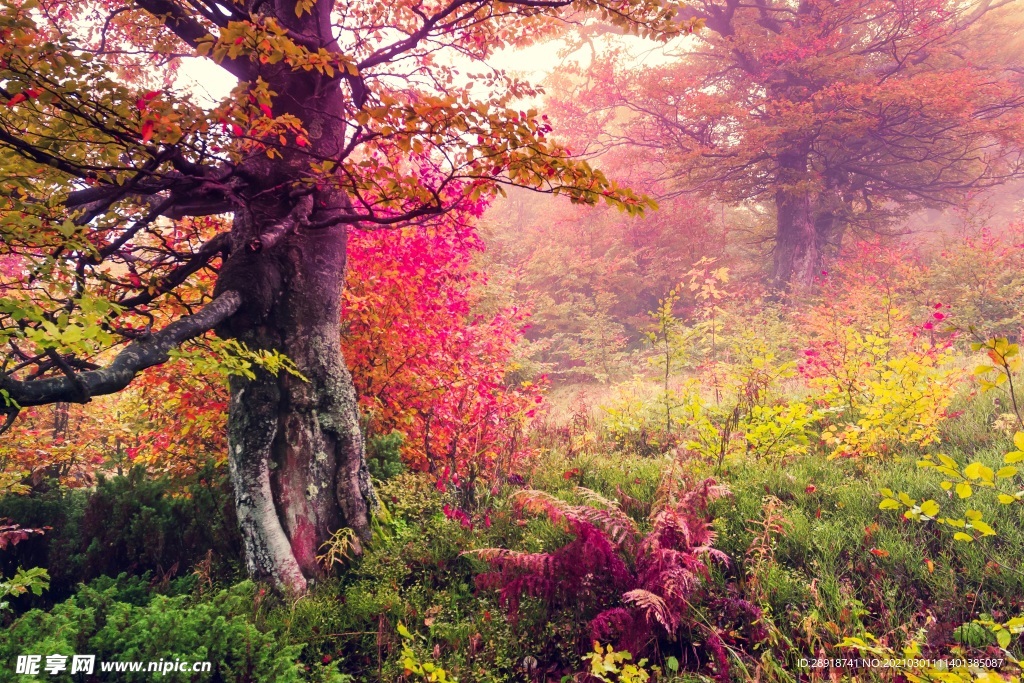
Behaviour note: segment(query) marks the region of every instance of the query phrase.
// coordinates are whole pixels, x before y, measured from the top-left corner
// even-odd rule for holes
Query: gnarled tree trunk
[[[257,154],[243,171],[252,180],[243,205],[236,211],[231,234],[232,251],[220,273],[217,289],[238,291],[244,300],[239,311],[217,332],[238,338],[252,348],[279,351],[296,364],[304,379],[283,372],[278,378],[261,371],[254,380],[237,377],[231,380],[228,432],[229,460],[249,573],[296,592],[305,591],[308,581],[323,574],[315,558],[322,544],[342,526],[354,530],[357,543],[370,537],[370,516],[375,500],[365,460],[355,389],[343,359],[340,342],[341,299],[345,280],[347,225],[343,217],[352,211],[346,195],[328,183],[312,186],[305,181],[311,160],[344,158],[345,125],[336,113],[344,110],[346,95],[336,79],[279,65],[265,67],[262,77],[275,94],[272,113],[294,115],[309,136],[304,148],[287,146],[273,162]],[[330,3],[319,3],[298,17],[293,5],[282,3],[275,13],[282,24],[311,42],[337,49],[330,31]]]
[[[249,572],[254,576],[300,592],[306,589],[307,580],[321,575],[316,558],[319,546],[341,527],[350,527],[363,541],[369,537],[369,514],[374,498],[364,458],[355,390],[340,349],[340,312],[345,263],[345,229],[339,226],[302,235],[292,234],[265,256],[279,269],[280,286],[265,318],[235,334],[250,347],[278,350],[296,363],[306,380],[284,372],[276,378],[261,370],[254,381],[238,377],[231,379],[228,435],[232,479]],[[267,278],[264,268],[246,268]]]

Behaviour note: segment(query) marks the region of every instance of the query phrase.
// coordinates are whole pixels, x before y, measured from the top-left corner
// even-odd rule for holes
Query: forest
[[[1024,0],[90,0],[0,0],[0,682],[439,683],[1021,682],[1024,678],[1024,34]]]

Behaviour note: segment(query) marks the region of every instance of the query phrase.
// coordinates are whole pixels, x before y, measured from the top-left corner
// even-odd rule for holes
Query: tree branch
[[[226,253],[230,248],[230,233],[221,233],[202,245],[189,260],[173,270],[159,282],[157,286],[152,290],[117,302],[119,306],[126,308],[132,308],[149,303],[161,295],[173,290],[183,283],[194,273],[202,268],[217,255]]]
[[[89,397],[115,393],[125,388],[142,370],[166,362],[172,348],[211,329],[233,315],[241,305],[241,295],[235,291],[228,291],[221,294],[195,314],[183,317],[171,323],[158,332],[142,340],[134,342],[121,351],[107,366],[75,375],[20,381],[0,374],[0,388],[4,389],[18,408],[49,404],[61,401],[80,403]]]
[[[198,45],[200,40],[211,33],[198,21],[193,17],[195,10],[190,12],[171,0],[135,0],[137,5],[157,18],[162,19],[167,27],[184,42],[195,49]],[[217,64],[242,81],[250,81],[255,79],[256,74],[250,62],[237,59],[225,59]]]

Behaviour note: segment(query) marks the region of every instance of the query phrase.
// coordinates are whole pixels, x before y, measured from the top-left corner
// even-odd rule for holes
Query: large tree
[[[375,2],[355,0],[4,0],[0,31],[0,161],[3,290],[0,294],[0,338],[7,352],[0,383],[10,420],[24,407],[56,402],[82,402],[123,389],[144,369],[166,361],[182,343],[216,329],[228,368],[239,355],[257,363],[256,372],[238,372],[231,378],[228,429],[229,462],[250,573],[299,592],[319,573],[315,555],[322,542],[343,525],[367,540],[374,498],[364,459],[356,396],[340,348],[339,323],[349,230],[399,227],[477,201],[502,183],[528,186],[590,204],[603,199],[632,211],[646,204],[548,140],[549,126],[537,112],[516,110],[517,99],[535,94],[532,86],[482,64],[494,50],[549,31],[553,13],[595,11],[639,32],[671,30],[671,11],[652,1],[603,3],[562,0],[463,0]],[[191,91],[176,86],[176,68],[187,55],[205,58],[237,78],[238,86],[217,106],[202,108]],[[206,292],[190,277],[202,269],[217,269],[216,287]]]
[[[809,284],[849,228],[890,232],[895,220],[920,207],[946,207],[1024,173],[1024,54],[1021,50],[1022,4],[1010,0],[694,0],[681,13],[704,23],[704,29],[673,52],[668,64],[635,66],[615,52],[598,60],[569,85],[562,106],[597,151],[627,145],[647,151],[645,161],[678,190],[703,192],[727,203],[752,203],[774,215],[772,284],[781,289]]]

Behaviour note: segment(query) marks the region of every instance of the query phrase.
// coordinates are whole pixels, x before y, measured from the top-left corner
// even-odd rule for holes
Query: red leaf
[[[152,138],[154,130],[154,122],[151,120],[146,120],[143,124],[141,128],[141,134],[143,142],[148,142]]]

